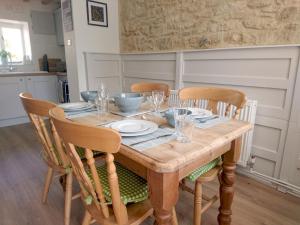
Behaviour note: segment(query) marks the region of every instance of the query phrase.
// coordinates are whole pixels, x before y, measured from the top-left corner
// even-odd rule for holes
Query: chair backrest
[[[127,224],[128,220],[127,210],[126,207],[121,200],[119,187],[118,176],[117,176],[113,153],[117,153],[120,147],[121,139],[120,135],[115,131],[111,129],[84,125],[66,120],[62,109],[58,107],[50,110],[50,116],[58,132],[64,143],[72,165],[72,168],[81,188],[82,197],[84,201],[85,206],[93,218],[104,223],[105,219],[109,218],[109,209],[107,205],[108,203],[104,196],[103,187],[103,182],[97,173],[93,151],[99,151],[106,154],[107,174],[112,203],[113,211],[117,224]],[[89,177],[86,170],[75,149],[76,146],[80,147],[85,149],[85,154],[87,161],[88,169],[92,177],[92,182]]]
[[[45,100],[33,99],[31,93],[21,93],[19,96],[21,99],[23,106],[29,117],[34,126],[40,140],[43,146],[43,153],[45,161],[51,166],[55,166],[59,169],[66,168],[69,164],[68,160],[61,142],[53,124],[49,119],[49,110],[56,107],[56,104]]]
[[[131,85],[131,91],[134,92],[138,92],[142,93],[143,92],[160,91],[164,91],[165,96],[168,97],[169,97],[170,89],[168,85],[163,83],[136,83]]]
[[[197,106],[199,104],[199,100],[207,100],[207,109],[212,111],[214,114],[218,114],[217,107],[219,102],[223,102],[227,104],[225,112],[225,116],[229,116],[230,110],[232,106],[237,107],[233,115],[233,118],[237,118],[239,114],[241,109],[246,102],[246,97],[244,93],[237,90],[223,88],[209,87],[188,87],[180,90],[179,93],[179,97],[180,101],[187,101],[192,102],[193,106]]]

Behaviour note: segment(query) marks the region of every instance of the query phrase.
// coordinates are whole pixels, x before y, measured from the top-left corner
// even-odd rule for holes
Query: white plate
[[[119,131],[121,136],[126,137],[130,137],[146,135],[154,132],[158,129],[158,125],[150,121],[142,120],[121,120],[123,121],[118,121],[111,124],[110,125],[111,128],[116,130]]]
[[[60,104],[59,107],[63,108],[65,112],[76,111],[85,110],[89,109],[93,107],[93,104],[84,102],[79,102],[75,103],[70,103]]]
[[[192,114],[191,115],[195,118],[200,119],[209,117],[213,115],[211,111],[205,109],[197,108],[188,108],[188,110],[192,111]]]
[[[144,131],[152,127],[147,123],[142,122],[144,121],[136,120],[126,120],[119,123],[114,123],[111,127],[116,130],[123,133],[135,133]]]

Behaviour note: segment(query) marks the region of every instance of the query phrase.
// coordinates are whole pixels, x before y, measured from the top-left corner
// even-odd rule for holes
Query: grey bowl
[[[170,109],[166,111],[164,115],[164,116],[167,120],[168,124],[173,127],[175,127],[174,111],[173,109]],[[188,115],[192,114],[192,111],[188,110],[187,112],[187,116]],[[184,110],[186,109],[181,109]]]
[[[115,104],[119,109],[122,112],[134,112],[138,110],[144,98],[141,94],[137,93],[123,93],[116,95],[114,98]]]
[[[97,91],[82,91],[81,93],[81,97],[83,98],[85,102],[91,101],[93,102],[97,96]]]

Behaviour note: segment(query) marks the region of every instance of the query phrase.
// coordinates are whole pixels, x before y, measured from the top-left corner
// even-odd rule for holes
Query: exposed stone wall
[[[300,44],[300,0],[119,0],[120,16],[120,30],[121,52],[145,52],[190,49],[229,47],[261,45],[296,44]]]

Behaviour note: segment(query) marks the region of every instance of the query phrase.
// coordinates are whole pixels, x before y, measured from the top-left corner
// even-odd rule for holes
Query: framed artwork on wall
[[[108,27],[108,21],[107,8],[107,4],[105,3],[100,2],[91,0],[87,0],[87,14],[88,24],[91,25],[97,26]]]

